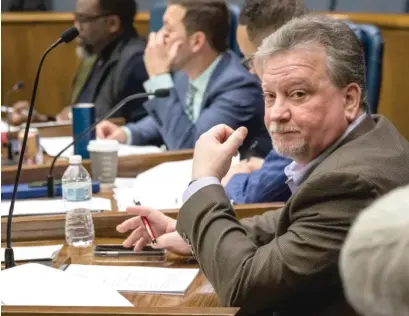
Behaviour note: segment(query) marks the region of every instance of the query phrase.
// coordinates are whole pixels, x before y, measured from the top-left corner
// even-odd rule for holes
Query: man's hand
[[[160,31],[156,33],[151,31],[148,42],[145,50],[144,57],[144,61],[147,72],[150,78],[158,75],[170,72],[174,61],[178,53],[181,42],[177,41],[173,43],[168,48],[165,44],[163,32]]]
[[[145,246],[151,243],[150,237],[143,224],[140,216],[146,216],[151,225],[153,232],[156,237],[156,244],[151,246],[155,248],[164,248],[176,254],[183,255],[191,255],[191,251],[189,246],[184,241],[175,229],[177,221],[165,215],[161,212],[148,207],[138,206],[127,208],[128,213],[133,214],[137,216],[127,220],[117,226],[117,232],[124,233],[130,230],[134,230],[123,243],[123,246],[128,248],[133,246],[135,251],[140,251]]]
[[[261,168],[263,163],[264,163],[264,159],[263,159],[256,157],[252,157],[248,160],[243,160],[239,163],[231,167],[226,175],[222,180],[221,182],[223,186],[227,185],[227,184],[234,175],[239,174],[247,174],[260,169]]]
[[[114,124],[108,121],[103,121],[97,125],[96,130],[96,134],[97,138],[102,139],[112,139],[117,140],[121,143],[126,143],[127,141],[127,136],[125,132],[121,127]]]
[[[13,106],[13,111],[10,116],[10,124],[13,125],[19,125],[27,121],[28,112],[30,105],[31,104],[27,101],[17,101]],[[32,122],[45,122],[48,120],[47,116],[39,113],[34,110],[32,118]]]
[[[56,117],[56,121],[58,122],[67,121],[71,121],[72,119],[72,107],[70,106],[66,106]]]
[[[220,180],[224,177],[230,168],[232,159],[237,153],[244,140],[247,135],[247,129],[244,127],[240,127],[235,131],[227,125],[220,124],[212,128],[207,132],[201,135],[195,145],[193,163],[192,179],[197,179],[212,176],[217,178]]]

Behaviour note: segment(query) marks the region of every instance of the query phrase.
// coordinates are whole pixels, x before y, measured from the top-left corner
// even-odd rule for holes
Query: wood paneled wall
[[[11,97],[9,103],[21,99],[30,99],[34,76],[41,55],[46,48],[59,36],[62,31],[72,25],[72,15],[64,13],[40,13],[36,14],[2,13],[2,46],[1,50],[2,62],[2,96],[16,82],[20,80],[24,81],[26,85],[24,91],[17,93]],[[396,126],[403,135],[409,140],[409,105],[407,93],[409,89],[409,15],[385,14],[370,14],[353,13],[349,14],[335,14],[338,18],[347,19],[359,23],[375,24],[381,29],[385,42],[385,48],[383,68],[383,78],[379,112],[387,116]],[[71,82],[78,63],[74,50],[76,44],[63,45],[55,50],[46,61],[41,77],[36,108],[47,114],[54,114],[68,104],[71,92]],[[140,34],[146,37],[149,27],[149,14],[141,13],[136,16],[135,24]]]
[[[33,83],[39,61],[44,51],[57,39],[64,30],[73,25],[73,15],[69,13],[1,13],[1,20],[1,80],[1,87],[2,103],[10,104],[18,100],[30,100],[32,91]],[[79,62],[75,54],[75,42],[68,44],[64,44],[57,48],[49,55],[44,64],[41,76],[36,103],[36,109],[46,114],[52,115],[58,113],[61,109],[69,104],[71,93],[71,83]],[[149,15],[140,12],[135,19],[135,24],[139,32],[144,36],[148,33]],[[25,82],[25,87],[22,91],[12,94],[8,100],[4,100],[4,94],[18,81]]]

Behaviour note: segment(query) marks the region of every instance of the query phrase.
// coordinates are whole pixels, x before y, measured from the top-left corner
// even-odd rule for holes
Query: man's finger
[[[169,58],[169,60],[173,62],[177,56],[179,51],[179,49],[182,44],[182,42],[181,41],[177,41],[172,44],[168,54]]]
[[[207,132],[203,135],[209,135],[214,138],[220,143],[224,143],[226,140],[234,131],[232,128],[227,125],[223,124],[220,124],[213,127]]]
[[[123,246],[127,248],[131,247],[133,245],[139,240],[144,237],[143,231],[145,230],[144,227],[140,226],[133,230],[132,232],[123,243]]]
[[[116,227],[117,231],[121,233],[124,233],[130,230],[132,230],[140,226],[141,224],[141,222],[140,217],[133,217],[123,222]]]
[[[243,127],[240,127],[231,134],[224,143],[223,146],[227,152],[233,156],[234,155],[235,155],[239,147],[243,144],[244,140],[246,137],[248,132],[247,128]]]
[[[151,32],[149,35],[148,39],[148,43],[147,44],[146,49],[151,48],[155,43],[156,34],[155,32]]]
[[[141,206],[137,205],[139,206],[132,206],[127,208],[126,210],[128,214],[136,215],[141,216],[149,216],[155,209],[145,206]]]
[[[180,244],[184,242],[180,235],[175,231],[176,232],[168,233],[164,234],[156,238],[156,244],[152,244],[153,249],[154,248],[166,248],[173,247],[178,244]]]

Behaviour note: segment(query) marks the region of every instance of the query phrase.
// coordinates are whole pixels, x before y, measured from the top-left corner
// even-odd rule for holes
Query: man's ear
[[[113,34],[119,33],[121,28],[121,21],[119,17],[120,16],[114,15],[110,15],[112,16],[108,16],[107,21],[110,33]]]
[[[199,32],[196,32],[190,36],[190,43],[192,50],[193,53],[200,51],[205,44],[207,40],[206,36],[203,32],[197,31]]]
[[[348,121],[351,122],[355,120],[359,113],[361,109],[360,105],[361,95],[361,89],[357,83],[351,83],[344,89],[345,93],[344,106],[345,115]]]

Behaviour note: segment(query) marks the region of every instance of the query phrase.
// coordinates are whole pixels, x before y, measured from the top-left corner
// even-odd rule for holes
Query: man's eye
[[[291,97],[298,99],[300,99],[304,97],[305,97],[306,93],[303,91],[297,90],[299,91],[295,91],[291,93]]]

